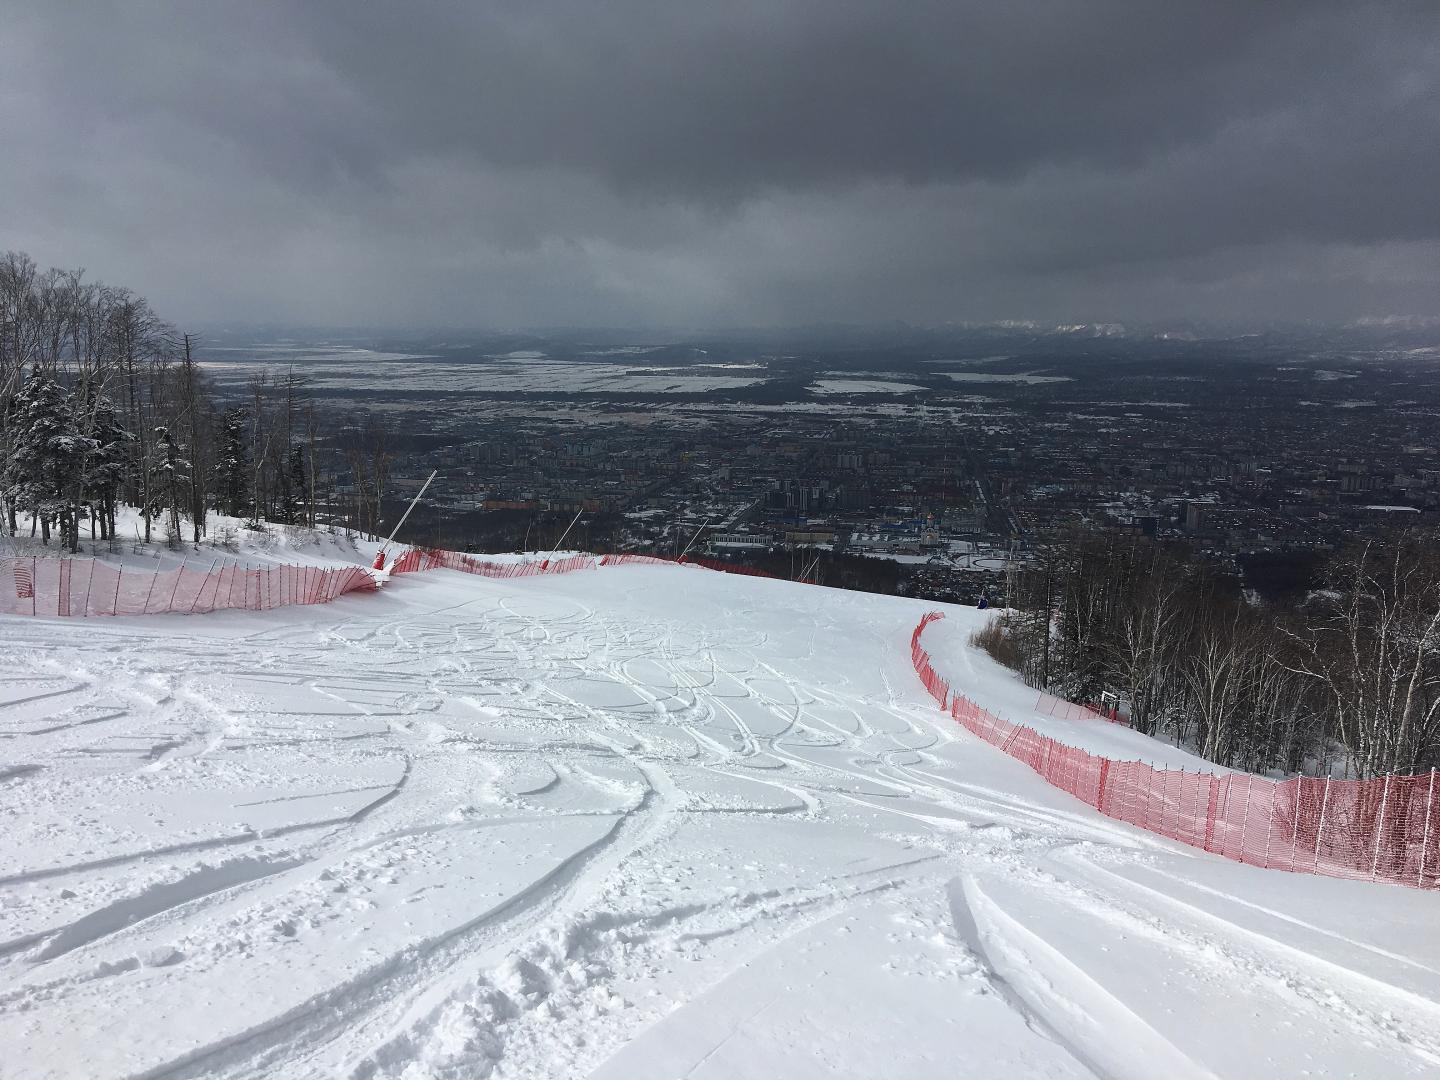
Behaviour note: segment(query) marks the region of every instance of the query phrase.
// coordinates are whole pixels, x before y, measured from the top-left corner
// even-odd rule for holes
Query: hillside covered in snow
[[[1440,936],[1435,893],[1239,866],[1103,817],[965,731],[933,703],[912,670],[907,641],[929,604],[679,567],[613,566],[550,577],[494,580],[443,570],[394,577],[379,590],[308,608],[89,619],[0,618],[0,1077],[592,1077],[607,1080],[863,1077],[1423,1077],[1440,1070]],[[953,606],[928,643],[959,690],[998,713],[1109,754],[1193,767],[1188,755],[1119,728],[1033,717],[1034,693],[965,642],[984,615]],[[311,562],[368,561],[365,546],[310,551]]]

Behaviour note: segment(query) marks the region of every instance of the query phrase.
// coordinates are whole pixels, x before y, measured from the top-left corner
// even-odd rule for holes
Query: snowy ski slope
[[[1440,898],[1429,892],[1268,872],[1226,862],[1103,818],[967,734],[934,707],[910,669],[909,632],[929,604],[673,567],[632,566],[504,582],[442,571],[393,579],[380,593],[277,612],[82,620],[0,620],[0,1077],[593,1077],[608,1080],[927,1077],[1419,1077],[1440,1075]],[[950,651],[950,677],[987,708],[1031,723],[1034,694],[963,643],[979,614],[953,607],[929,648]],[[1052,722],[1076,740],[1139,740],[1109,725]]]

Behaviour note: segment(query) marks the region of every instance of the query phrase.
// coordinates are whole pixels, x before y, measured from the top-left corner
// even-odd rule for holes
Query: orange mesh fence
[[[1101,707],[1079,704],[1043,692],[1038,695],[1035,712],[1063,719],[1076,720],[1103,720],[1109,722],[1124,722],[1117,706]]]
[[[587,553],[560,559],[547,559],[536,561],[493,562],[458,552],[426,548],[411,548],[398,558],[390,569],[391,575],[442,569],[449,569],[489,578],[510,579],[572,572],[577,570],[594,568],[597,563],[596,557]]]
[[[736,575],[757,577],[775,580],[784,580],[777,575],[757,568],[708,558],[689,555],[674,557],[622,553],[602,556],[601,565],[621,565],[632,564],[655,565],[681,565],[698,567]]]
[[[378,582],[362,567],[324,568],[282,565],[257,568],[214,564],[206,570],[187,566],[169,570],[146,570],[113,566],[91,559],[13,557],[0,559],[0,614],[63,616],[127,615],[166,613],[203,613],[224,609],[267,610],[284,606],[325,603],[350,592],[375,590]],[[533,561],[493,562],[458,552],[411,547],[390,567],[393,575],[445,568],[498,580],[568,573],[604,565],[687,565],[747,575],[774,577],[760,570],[704,559],[663,557],[629,554],[597,556],[586,554]]]
[[[1429,888],[1440,886],[1440,800],[1435,771],[1415,776],[1394,775],[1363,781],[1302,777],[1279,781],[1248,774],[1159,769],[1139,761],[1117,761],[1063,744],[1029,727],[1005,721],[962,695],[954,693],[935,670],[921,640],[924,628],[944,614],[930,611],[912,632],[912,663],[927,691],[968,731],[1030,767],[1050,783],[1110,817],[1233,860],[1260,867]],[[1066,715],[1110,718],[1080,705],[1082,712]],[[1061,715],[1044,706],[1046,694],[1036,710]]]
[[[326,603],[350,592],[375,590],[377,584],[369,572],[359,567],[329,568],[281,565],[258,568],[213,564],[207,570],[184,566],[166,571],[119,567],[88,559],[27,557],[0,559],[0,613],[48,616],[87,616],[210,612],[223,609],[266,610],[287,606]]]
[[[442,568],[493,578],[517,578],[566,573],[603,566],[634,565],[687,565],[742,575],[775,578],[773,574],[750,567],[690,556],[668,557],[628,553],[600,555],[580,554],[560,559],[548,559],[519,562],[491,562],[479,557],[439,549],[411,548],[398,558],[390,569],[391,574],[402,574]]]

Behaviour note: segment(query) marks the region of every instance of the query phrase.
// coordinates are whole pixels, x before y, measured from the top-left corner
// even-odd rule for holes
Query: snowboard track
[[[114,621],[78,640],[66,624],[28,621],[10,698],[0,703],[0,735],[22,758],[0,770],[0,797],[40,789],[40,807],[99,823],[91,839],[44,825],[64,842],[0,878],[18,905],[0,926],[0,1007],[40,1018],[24,1054],[120,993],[184,1014],[155,976],[222,986],[254,960],[327,954],[326,926],[357,926],[350,966],[315,970],[187,1046],[157,1040],[111,1070],[134,1079],[338,1075],[385,1080],[418,1068],[437,1075],[586,1076],[629,1042],[824,928],[842,927],[861,912],[919,920],[957,961],[960,982],[982,989],[1081,1074],[1123,1080],[1141,1075],[1117,1047],[1137,1044],[1176,1077],[1220,1075],[1129,987],[1045,922],[1045,910],[1087,922],[1180,969],[1240,985],[1257,1001],[1368,1043],[1375,1059],[1422,1072],[1440,1063],[1440,968],[1263,900],[1232,896],[1196,875],[1212,859],[1075,806],[934,711],[897,645],[917,608],[898,604],[891,622],[854,621],[834,662],[819,663],[847,602],[815,589],[738,580],[693,617],[648,599],[690,572],[650,567],[607,570],[573,592],[564,579],[395,581],[378,595],[323,609],[203,620]],[[198,789],[230,809],[176,831],[159,827]],[[492,896],[478,887],[505,843],[534,857]],[[696,1058],[696,1076],[721,1068],[743,1024]],[[109,825],[96,807],[130,799],[158,809]],[[774,600],[809,628],[786,637],[762,611]],[[404,915],[434,902],[444,917],[411,928]],[[789,846],[758,856],[746,847],[773,833]],[[661,1002],[636,993],[654,978],[668,978]]]

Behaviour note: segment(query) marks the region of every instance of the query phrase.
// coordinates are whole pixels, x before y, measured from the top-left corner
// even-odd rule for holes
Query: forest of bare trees
[[[15,535],[22,522],[43,541],[77,552],[82,530],[94,538],[116,540],[117,506],[126,505],[139,509],[141,540],[200,541],[211,509],[246,519],[315,526],[319,499],[316,457],[319,424],[300,377],[292,372],[278,381],[261,374],[252,381],[246,400],[221,409],[194,356],[194,340],[163,321],[144,299],[127,290],[87,280],[83,271],[41,270],[27,255],[13,252],[0,255],[0,508],[6,533]],[[365,456],[372,505],[377,506],[386,460],[383,438],[370,431]]]
[[[975,638],[991,655],[1017,669],[1029,684],[1084,703],[1118,702],[1136,729],[1173,738],[1218,763],[1250,771],[1312,772],[1335,765],[1359,779],[1440,765],[1440,545],[1435,534],[1411,531],[1337,552],[1325,570],[1323,587],[1290,604],[1267,603],[1243,594],[1235,582],[1182,551],[1129,535],[1087,532],[1041,546],[1012,583],[1010,607]]]

